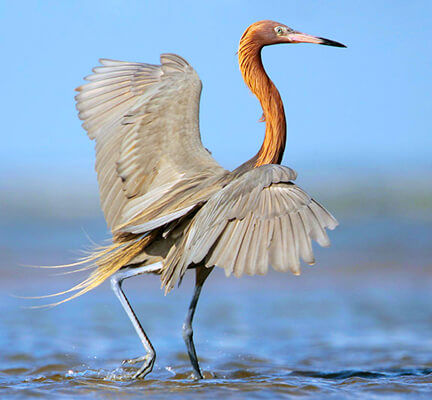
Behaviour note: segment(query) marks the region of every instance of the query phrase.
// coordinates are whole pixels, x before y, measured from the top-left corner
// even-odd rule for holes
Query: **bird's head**
[[[294,30],[286,25],[270,20],[262,20],[264,21],[259,21],[249,26],[244,33],[241,40],[247,39],[251,39],[260,46],[264,46],[285,43],[311,43],[339,47],[346,47],[346,46],[338,42],[327,39],[306,34]]]

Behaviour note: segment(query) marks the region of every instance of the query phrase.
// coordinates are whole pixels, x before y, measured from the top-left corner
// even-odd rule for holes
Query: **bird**
[[[238,51],[239,67],[245,83],[261,104],[265,126],[264,140],[257,154],[232,171],[224,169],[202,144],[199,123],[199,107],[202,85],[198,75],[190,64],[180,56],[172,53],[160,54],[160,64],[153,64],[102,59],[83,85],[77,88],[76,106],[89,138],[95,140],[96,164],[101,206],[112,235],[112,244],[98,247],[85,258],[71,265],[86,264],[91,271],[84,281],[59,294],[70,294],[61,303],[82,295],[109,279],[113,290],[120,301],[145,349],[145,355],[122,362],[131,364],[142,363],[133,378],[142,378],[152,371],[156,357],[156,352],[124,292],[121,282],[135,276],[151,273],[160,275],[162,288],[168,293],[183,277],[188,270],[195,270],[194,292],[182,329],[195,380],[203,378],[193,340],[192,322],[203,284],[215,267],[223,268],[227,276],[266,275],[270,266],[276,271],[300,274],[300,258],[309,265],[315,262],[311,243],[313,239],[322,247],[330,244],[326,229],[333,230],[338,224],[337,220],[321,205],[294,183],[297,175],[293,169],[281,165],[286,142],[286,118],[280,93],[264,69],[261,54],[263,47],[278,44],[309,43],[338,47],[347,47],[339,42],[302,33],[275,21],[263,20],[250,24],[241,37]]]

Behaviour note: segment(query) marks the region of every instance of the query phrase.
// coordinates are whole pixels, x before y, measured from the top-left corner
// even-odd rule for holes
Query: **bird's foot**
[[[194,373],[193,371],[189,377],[191,379],[196,381],[199,380],[203,379],[203,376],[200,371],[194,371]]]
[[[131,359],[127,359],[122,361],[122,366],[126,364],[133,364],[131,365],[141,362],[143,362],[143,364],[139,370],[135,373],[133,377],[134,379],[139,378],[143,378],[152,371],[155,361],[155,354],[150,354],[149,352],[149,354],[135,358]]]
[[[126,364],[130,364],[132,365],[137,363],[146,361],[148,357],[146,354],[145,356],[141,356],[136,358],[131,359],[127,359],[123,360],[121,364],[122,366]]]

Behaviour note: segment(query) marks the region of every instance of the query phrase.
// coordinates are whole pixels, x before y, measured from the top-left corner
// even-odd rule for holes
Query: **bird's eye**
[[[275,26],[275,31],[277,35],[279,35],[283,34],[284,30],[283,27],[279,26],[277,26],[276,28]]]

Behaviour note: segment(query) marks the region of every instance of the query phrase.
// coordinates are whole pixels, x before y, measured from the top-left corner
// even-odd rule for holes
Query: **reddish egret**
[[[199,128],[199,104],[202,84],[197,74],[187,61],[175,54],[162,54],[158,65],[102,59],[91,75],[86,78],[89,82],[78,88],[79,93],[76,97],[79,115],[90,138],[96,140],[96,164],[102,209],[113,236],[113,244],[99,249],[84,261],[96,266],[87,279],[65,293],[76,292],[65,301],[87,292],[110,277],[113,289],[129,317],[146,350],[145,356],[125,361],[130,363],[143,362],[135,377],[143,377],[153,370],[155,351],[122,289],[122,280],[149,272],[160,274],[163,288],[167,292],[180,282],[187,269],[195,269],[196,281],[194,293],[183,327],[183,334],[195,377],[202,378],[193,340],[192,320],[203,283],[215,266],[224,268],[226,275],[265,275],[270,265],[277,271],[300,274],[300,258],[310,265],[314,263],[311,239],[327,247],[329,242],[325,229],[334,229],[338,223],[330,213],[295,184],[296,171],[280,165],[286,143],[286,122],[283,104],[279,92],[264,70],[260,53],[264,46],[285,43],[312,43],[340,47],[345,45],[330,40],[301,33],[277,22],[265,20],[254,23],[243,33],[238,51],[240,70],[247,85],[260,101],[266,126],[263,144],[256,155],[233,171],[227,171],[217,163],[202,145]]]

